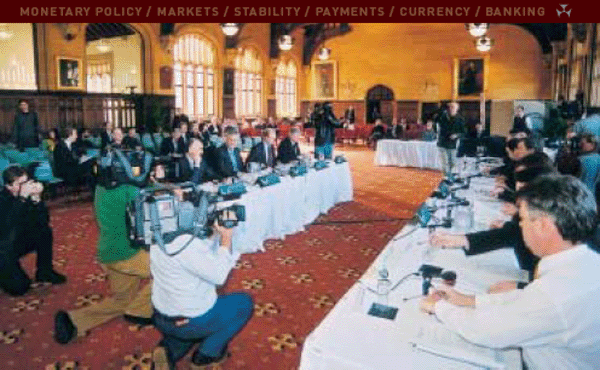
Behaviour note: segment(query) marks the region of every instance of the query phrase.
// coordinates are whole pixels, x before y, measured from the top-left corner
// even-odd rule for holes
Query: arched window
[[[236,57],[235,64],[235,111],[237,117],[254,116],[260,115],[262,102],[262,64],[256,52],[251,49],[245,49],[241,54]]]
[[[215,76],[214,72],[215,52],[214,48],[210,42],[198,35],[192,34],[182,36],[178,39],[173,48],[174,60],[174,75],[175,107],[181,109],[183,113],[196,120],[203,119],[215,113]]]
[[[110,60],[95,59],[95,60],[87,60],[87,88],[88,92],[103,93],[112,93],[112,68]]]
[[[295,65],[291,59],[286,63],[280,61],[277,67],[276,74],[276,104],[278,117],[295,117],[297,114],[297,70]]]
[[[0,89],[7,90],[36,90],[37,86],[35,74],[34,40],[33,33],[33,25],[30,23],[0,23],[0,29],[6,37],[0,41]]]

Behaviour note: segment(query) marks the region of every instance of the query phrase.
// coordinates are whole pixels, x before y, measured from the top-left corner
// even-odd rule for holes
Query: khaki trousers
[[[147,318],[152,317],[153,311],[151,300],[151,281],[140,289],[141,280],[150,277],[150,268],[149,253],[145,251],[140,251],[130,259],[103,265],[112,291],[112,296],[96,304],[80,309],[68,312],[70,317],[77,329],[79,336],[85,336],[87,331],[114,318],[125,314]]]

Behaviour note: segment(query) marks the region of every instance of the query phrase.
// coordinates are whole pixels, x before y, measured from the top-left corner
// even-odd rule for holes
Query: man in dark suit
[[[240,151],[237,146],[239,141],[239,134],[236,128],[232,126],[228,126],[224,128],[224,136],[225,144],[217,149],[217,171],[221,179],[235,176],[243,170],[243,162],[240,155]]]
[[[53,284],[60,284],[65,282],[66,278],[52,269],[52,230],[49,225],[49,215],[48,210],[41,198],[43,188],[42,184],[29,179],[26,170],[19,166],[10,166],[2,174],[5,186],[0,190],[0,241],[0,288],[10,295],[17,296],[25,294],[29,290],[31,281],[20,265],[20,258],[35,251],[37,255],[36,260],[37,271],[34,279],[39,282],[49,282]]]
[[[118,149],[125,149],[123,144],[124,138],[124,134],[121,128],[115,128],[112,132],[112,139],[110,143],[109,141],[109,145],[113,148]]]
[[[78,135],[77,129],[73,128],[68,128],[63,133],[63,140],[59,141],[53,153],[55,169],[57,176],[63,179],[68,185],[76,185],[81,184],[81,180],[82,175],[80,171],[80,162],[79,153],[76,146],[76,142]]]
[[[278,151],[277,161],[281,163],[286,164],[296,160],[300,157],[299,140],[300,140],[301,132],[299,128],[295,127],[290,129],[289,136],[280,143]]]
[[[19,109],[15,116],[13,129],[12,140],[19,150],[30,147],[39,147],[39,122],[37,113],[30,111],[29,105],[26,100],[20,100],[18,105]]]
[[[187,152],[188,147],[190,138],[189,135],[188,128],[188,124],[183,122],[180,126],[181,137],[180,137],[179,142],[180,146],[183,148],[182,150],[184,153]]]
[[[113,132],[112,134],[113,128],[112,123],[106,121],[105,125],[105,129],[102,131],[101,136],[101,149],[107,148],[106,147],[106,146],[112,143],[113,139]]]
[[[179,126],[183,123],[189,123],[189,117],[182,112],[181,108],[176,108],[176,111],[174,117],[173,116],[172,127],[174,128],[181,127]]]
[[[262,142],[258,143],[252,147],[246,162],[246,166],[248,167],[250,163],[258,163],[264,166],[269,167],[273,167],[275,163],[275,155],[274,144],[276,137],[276,133],[274,129],[265,129],[262,133]]]
[[[530,130],[527,126],[524,107],[520,105],[515,108],[515,114],[513,122],[513,126],[511,132],[524,132],[528,135],[530,134]]]
[[[178,160],[178,164],[179,172],[177,181],[182,182],[190,181],[196,184],[200,184],[209,181],[218,177],[216,173],[211,169],[203,158],[203,145],[201,141],[193,137],[190,142],[187,154]]]
[[[456,162],[457,148],[457,143],[459,139],[463,138],[466,131],[464,118],[458,114],[460,106],[457,102],[449,102],[447,109],[439,118],[437,123],[439,128],[437,145],[440,151],[445,176],[446,175],[450,175]]]
[[[179,128],[174,128],[173,132],[170,138],[162,141],[161,148],[160,152],[162,156],[176,154],[183,155],[185,152],[185,150],[181,144],[180,137],[181,139],[181,132]]]
[[[139,139],[136,131],[135,128],[129,128],[128,133],[128,134],[123,140],[122,145],[125,149],[134,150],[135,150],[142,147],[141,141]]]

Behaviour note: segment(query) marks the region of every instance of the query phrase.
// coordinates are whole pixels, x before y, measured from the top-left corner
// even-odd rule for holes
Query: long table
[[[375,164],[379,166],[388,166],[411,167],[435,169],[442,170],[442,165],[440,156],[436,142],[432,142],[416,140],[412,140],[408,141],[383,139],[378,141],[375,157]]]
[[[361,278],[341,299],[318,326],[306,339],[303,347],[300,370],[340,370],[455,369],[459,370],[490,368],[521,370],[521,359],[519,350],[493,350],[471,344],[446,329],[435,317],[422,313],[418,307],[422,290],[422,281],[420,277],[409,278],[399,284],[387,297],[376,294],[378,272],[384,267],[388,269],[392,286],[425,263],[456,271],[457,275],[456,290],[471,294],[485,292],[489,286],[500,280],[512,279],[523,280],[527,275],[518,269],[514,253],[509,250],[501,250],[467,258],[462,250],[448,250],[432,249],[429,244],[429,230],[413,225],[407,225],[392,239]],[[467,197],[474,205],[476,223],[472,230],[487,229],[487,222],[502,215],[499,202],[492,201],[487,195],[488,188],[493,187],[493,179],[475,179],[469,191],[457,195]],[[375,301],[381,303],[382,298],[385,304],[399,308],[394,321],[367,315],[368,310]],[[462,232],[469,231],[454,228],[450,232]]]
[[[337,164],[329,161],[329,167],[318,171],[310,169],[306,175],[294,178],[289,176],[281,177],[281,182],[271,186],[263,188],[252,186],[247,187],[247,193],[237,200],[223,203],[222,208],[231,204],[245,205],[246,211],[246,221],[239,224],[235,229],[233,237],[234,250],[240,253],[252,253],[264,251],[264,241],[268,239],[283,239],[286,235],[290,235],[301,231],[321,214],[327,213],[336,204],[353,200],[353,185],[348,162]]]

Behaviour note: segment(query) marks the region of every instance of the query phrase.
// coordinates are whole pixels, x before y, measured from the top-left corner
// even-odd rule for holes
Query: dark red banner
[[[42,5],[33,5],[27,2],[14,2],[3,5],[3,10],[0,14],[0,20],[4,22],[81,22],[124,21],[147,22],[296,22],[433,22],[437,23],[456,22],[486,22],[490,23],[517,22],[555,23],[594,22],[599,20],[598,13],[585,2],[553,3],[536,1],[528,2],[508,2],[471,1],[459,3],[421,2],[399,2],[395,4],[388,1],[373,2],[369,1],[358,5],[327,5],[319,2],[309,5],[305,1],[291,2],[289,6],[271,5],[267,1],[262,5],[254,2],[237,5],[233,3],[225,5],[214,2],[208,2],[201,4],[185,5],[186,2],[163,2],[151,6],[147,1],[142,5],[133,5],[129,1],[125,7],[122,2],[112,6],[106,0],[100,5],[94,5],[79,1],[62,1],[53,6],[51,0]]]

